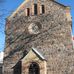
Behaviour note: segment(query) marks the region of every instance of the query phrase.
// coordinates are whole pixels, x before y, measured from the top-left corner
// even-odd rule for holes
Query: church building
[[[74,74],[74,52],[72,44],[71,30],[73,29],[71,28],[72,22],[72,18],[70,14],[70,7],[59,3],[54,0],[23,0],[23,2],[8,18],[7,16],[6,22],[5,35],[6,33],[5,46],[4,55],[3,70],[3,74]]]

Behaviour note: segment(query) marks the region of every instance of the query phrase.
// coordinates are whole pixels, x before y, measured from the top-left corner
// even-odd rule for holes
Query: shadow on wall
[[[29,53],[25,50],[23,53],[23,56],[22,57],[13,68],[13,74],[22,74],[22,64],[21,59],[25,56],[27,55],[25,54]]]
[[[20,61],[14,66],[14,70],[13,74],[21,74],[21,67],[22,69],[21,65],[21,61]]]

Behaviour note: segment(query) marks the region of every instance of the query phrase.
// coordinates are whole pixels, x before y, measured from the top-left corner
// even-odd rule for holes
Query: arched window
[[[29,70],[29,74],[40,74],[40,72],[39,65],[37,63],[33,62],[30,64]]]
[[[37,8],[37,4],[34,4],[34,15],[37,15],[37,11],[38,13]]]
[[[27,16],[30,16],[30,10],[31,9],[27,8]]]
[[[43,4],[42,7],[42,13],[45,13],[45,8]]]
[[[41,5],[40,8],[40,14],[44,14],[45,12],[45,5]]]

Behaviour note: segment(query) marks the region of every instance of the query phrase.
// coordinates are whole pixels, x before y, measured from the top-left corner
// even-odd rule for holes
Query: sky
[[[6,17],[10,15],[11,13],[12,15],[12,12],[16,10],[16,8],[25,0],[0,0],[0,51],[3,51],[5,46],[5,24],[6,20],[5,22]],[[74,36],[74,28],[73,30],[74,26],[74,0],[56,0],[59,2],[65,5],[70,6],[71,6],[71,14],[73,19],[72,22],[72,33]]]

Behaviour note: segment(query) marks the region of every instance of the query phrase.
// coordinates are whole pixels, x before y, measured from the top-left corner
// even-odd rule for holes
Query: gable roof
[[[42,60],[46,60],[44,56],[43,58],[43,55],[39,52],[38,52],[36,48],[32,47],[32,51],[38,55]]]
[[[42,60],[45,60],[46,61],[45,57],[39,52],[38,52],[36,48],[32,47],[30,51],[28,52],[26,56],[25,56],[21,59],[22,61],[27,58],[28,60],[32,54],[34,53],[36,56]],[[33,54],[33,56],[34,56],[34,55]],[[33,52],[33,53],[32,53],[32,52]]]
[[[23,8],[21,7],[29,1],[30,0],[25,0],[15,11],[7,18],[12,18],[14,15],[15,17],[15,14],[21,9],[19,8]]]
[[[42,51],[39,52],[36,48],[32,47],[30,51],[24,56],[19,59],[13,66],[12,68],[16,67],[18,64],[19,63],[22,61],[20,60],[24,60],[22,59],[28,57],[28,55],[32,50],[37,56],[38,54],[38,57],[42,60],[47,61],[44,56],[40,53]]]
[[[9,19],[13,17],[13,15],[14,17],[17,12],[18,14],[18,12],[23,6],[25,4],[31,0],[25,0],[13,13],[8,17]],[[65,7],[69,7],[70,6],[66,6],[60,3],[55,0],[50,0],[53,1],[60,5]]]
[[[53,0],[54,2],[64,7],[71,7],[66,5],[65,5],[55,0]]]

